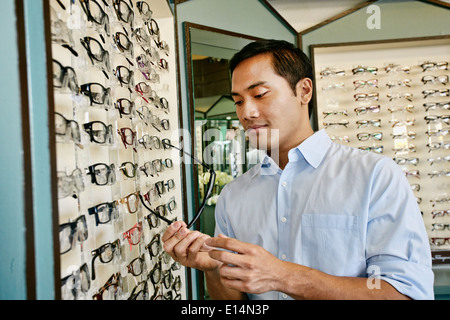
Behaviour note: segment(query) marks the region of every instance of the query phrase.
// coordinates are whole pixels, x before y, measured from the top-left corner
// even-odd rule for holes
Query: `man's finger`
[[[219,237],[215,237],[208,239],[205,243],[206,245],[211,247],[220,248],[239,253],[247,253],[250,244],[243,242],[233,238],[226,237],[222,235],[219,235]]]
[[[186,227],[186,225],[184,221],[176,221],[169,226],[166,231],[163,235],[161,239],[163,243],[169,239],[183,227]]]
[[[201,233],[197,231],[193,231],[193,232],[188,233],[182,240],[175,244],[174,248],[173,246],[173,250],[174,252],[176,257],[181,258],[186,258],[188,254],[188,250],[191,244],[198,238],[202,236],[202,233]]]

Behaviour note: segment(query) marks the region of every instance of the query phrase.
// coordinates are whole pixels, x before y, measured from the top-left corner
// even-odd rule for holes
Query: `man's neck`
[[[311,130],[300,136],[300,137],[290,144],[284,147],[280,146],[280,148],[272,150],[268,150],[267,154],[271,157],[274,161],[278,165],[280,169],[284,170],[285,167],[289,161],[288,155],[290,150],[299,146],[301,143],[314,134],[314,132],[311,128]]]

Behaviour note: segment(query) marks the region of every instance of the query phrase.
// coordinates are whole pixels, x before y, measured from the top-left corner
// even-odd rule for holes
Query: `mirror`
[[[258,38],[186,22],[185,28],[187,51],[188,89],[189,93],[191,140],[192,152],[198,159],[202,159],[216,171],[216,183],[201,219],[199,229],[203,232],[210,235],[214,235],[215,222],[214,217],[215,203],[222,188],[228,182],[247,171],[250,167],[248,144],[243,130],[236,115],[234,102],[230,95],[231,87],[231,81],[228,64],[232,56],[247,44]],[[208,181],[201,166],[194,166],[194,194],[199,196],[194,198],[196,209],[203,198],[205,181]],[[250,163],[256,163],[254,159]]]

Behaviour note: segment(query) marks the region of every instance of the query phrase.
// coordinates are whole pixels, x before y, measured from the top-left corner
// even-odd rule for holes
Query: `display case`
[[[164,0],[50,0],[53,74],[57,170],[60,262],[61,299],[186,299],[185,269],[162,250],[161,236],[168,224],[157,216],[163,216],[167,221],[183,220],[181,170],[178,152],[168,145],[178,145],[179,122],[177,100],[174,22],[169,3]]]
[[[338,143],[385,155],[393,159],[403,170],[417,199],[430,241],[434,264],[450,264],[450,217],[449,213],[450,187],[449,154],[450,141],[448,136],[450,111],[449,78],[450,36],[433,37],[382,41],[319,45],[311,46],[311,56],[313,61],[316,85],[315,100],[316,124],[319,129],[325,128],[331,139]]]

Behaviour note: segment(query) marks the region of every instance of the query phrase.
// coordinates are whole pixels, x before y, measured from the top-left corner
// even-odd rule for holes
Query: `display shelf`
[[[429,238],[432,251],[447,252],[450,248],[450,215],[448,214],[450,194],[449,169],[449,138],[448,134],[450,110],[449,77],[450,36],[353,43],[319,45],[311,47],[311,55],[313,60],[316,84],[315,109],[318,129],[325,128],[330,137],[338,143],[382,154],[395,160],[404,172],[418,201]]]
[[[60,273],[61,299],[186,299],[185,269],[171,259],[162,249],[161,236],[168,224],[150,213],[140,202],[139,192],[153,210],[160,209],[170,219],[183,220],[181,172],[178,152],[164,147],[161,141],[168,138],[172,144],[177,145],[179,128],[174,48],[175,44],[173,16],[166,0],[93,0],[61,1],[51,0],[52,48],[56,130],[56,150],[58,178],[58,207],[60,230],[59,238],[60,246],[65,252],[60,255]]]

